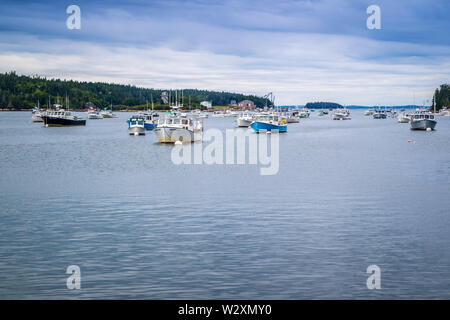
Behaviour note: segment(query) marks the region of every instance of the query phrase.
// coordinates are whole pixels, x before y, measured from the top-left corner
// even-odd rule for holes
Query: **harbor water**
[[[32,123],[28,112],[0,112],[0,299],[329,299],[395,299],[450,298],[450,117],[439,117],[435,132],[411,131],[408,124],[400,124],[394,119],[375,120],[365,116],[361,110],[352,110],[352,121],[332,121],[331,115],[319,117],[317,113],[288,126],[288,132],[280,135],[280,160],[278,174],[262,176],[258,165],[175,165],[171,160],[172,145],[159,144],[151,130],[144,136],[135,137],[128,134],[126,120],[131,114],[121,113],[117,119],[88,120],[85,127],[46,128],[41,123]],[[66,268],[75,264],[81,269],[81,290],[68,290]],[[366,284],[369,265],[378,265],[381,271],[381,290],[369,290]],[[209,118],[204,120],[204,127],[222,130],[236,126],[235,118]]]

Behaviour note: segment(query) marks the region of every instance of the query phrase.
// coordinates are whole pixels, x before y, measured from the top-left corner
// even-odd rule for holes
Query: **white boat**
[[[448,108],[444,108],[440,111],[439,115],[442,116],[450,116],[450,110]]]
[[[145,135],[145,120],[144,116],[136,115],[131,117],[128,121],[129,129],[128,127],[129,135],[139,136],[140,135]]]
[[[43,122],[43,116],[47,115],[46,114],[45,110],[41,110],[38,108],[34,108],[32,111],[32,121],[35,122]]]
[[[410,121],[410,117],[412,117],[408,114],[404,112],[402,113],[400,113],[397,118],[398,123],[409,123]]]
[[[91,110],[87,113],[88,119],[92,120],[97,119],[103,119],[103,117],[101,113],[95,110]]]
[[[378,109],[374,111],[373,116],[374,119],[385,119],[387,118],[387,114],[386,110],[380,109]]]
[[[302,108],[304,109],[300,109],[297,115],[298,118],[309,118],[310,114],[309,110],[306,108]]]
[[[201,118],[208,118],[209,115],[208,112],[204,111],[202,111],[199,115],[198,117]]]
[[[429,110],[416,110],[411,116],[410,123],[412,131],[413,130],[434,130],[435,127],[437,123],[436,119],[434,114],[428,111]]]
[[[105,109],[101,111],[101,114],[102,118],[117,118],[117,115],[112,112],[112,110]]]
[[[351,120],[351,118],[350,111],[346,108],[339,108],[335,110],[333,114],[333,120]]]
[[[183,142],[191,142],[201,140],[203,129],[203,124],[201,120],[191,118],[175,117],[166,117],[158,119],[156,129],[155,127],[154,131],[160,143],[174,143],[178,141]]]
[[[238,127],[249,127],[253,120],[253,115],[247,112],[242,112],[236,120]]]
[[[281,117],[284,119],[286,119],[287,123],[299,123],[299,120],[296,115],[295,115],[291,112],[285,112],[281,114]]]
[[[212,113],[212,117],[218,118],[222,118],[226,116],[226,114],[224,112],[220,111],[215,111]]]
[[[364,114],[366,116],[370,116],[374,114],[375,113],[374,109],[369,109],[365,111]]]

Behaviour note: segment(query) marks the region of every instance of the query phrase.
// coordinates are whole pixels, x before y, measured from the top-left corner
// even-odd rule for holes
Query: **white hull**
[[[88,114],[88,119],[92,120],[99,119],[103,119],[103,116],[102,115],[92,114]]]
[[[415,119],[411,121],[411,129],[414,130],[425,130],[429,129],[434,130],[435,127],[437,122],[434,120],[425,119],[421,119],[415,120]]]
[[[160,143],[174,143],[178,141],[183,142],[192,142],[201,140],[201,132],[195,133],[190,130],[172,127],[156,127],[154,131]]]
[[[406,116],[400,116],[396,119],[398,119],[398,123],[408,123],[410,122],[410,118]]]
[[[128,130],[130,135],[134,135],[136,136],[141,135],[145,135],[145,128],[143,127],[130,127]]]
[[[238,128],[239,127],[246,127],[250,126],[250,125],[252,121],[253,120],[247,119],[238,118],[236,121],[237,121]]]

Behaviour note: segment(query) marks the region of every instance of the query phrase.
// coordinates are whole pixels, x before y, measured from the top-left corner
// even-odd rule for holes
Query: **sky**
[[[277,105],[297,105],[315,101],[330,101],[348,105],[384,105],[429,104],[435,89],[441,84],[450,82],[450,0],[344,1],[340,0],[210,0],[58,1],[18,1],[0,0],[0,72],[15,71],[20,74],[86,81],[99,81],[162,89],[193,88],[263,95],[273,91]],[[65,11],[70,4],[79,6],[81,13],[81,29],[67,29],[66,22],[70,15]],[[366,22],[371,15],[365,12],[370,5],[377,5],[380,9],[381,29],[368,29]]]

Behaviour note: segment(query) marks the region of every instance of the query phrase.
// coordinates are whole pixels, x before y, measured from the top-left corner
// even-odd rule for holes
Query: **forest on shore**
[[[174,104],[175,98],[175,91],[156,89],[143,88],[130,85],[114,84],[99,82],[83,82],[71,80],[52,79],[36,76],[19,75],[13,71],[0,74],[0,109],[18,110],[23,109],[30,109],[39,105],[43,107],[54,104],[64,104],[66,95],[69,99],[71,109],[85,109],[90,103],[99,108],[109,108],[111,104],[114,110],[131,109],[139,109],[153,102],[155,109],[169,109],[169,103],[163,101],[164,91]],[[245,100],[252,100],[258,107],[262,107],[267,103],[264,98],[253,95],[247,95],[236,93],[191,89],[185,89],[177,91],[178,101],[187,107],[190,101],[191,108],[199,108],[202,101],[211,101],[213,106],[225,106]]]

